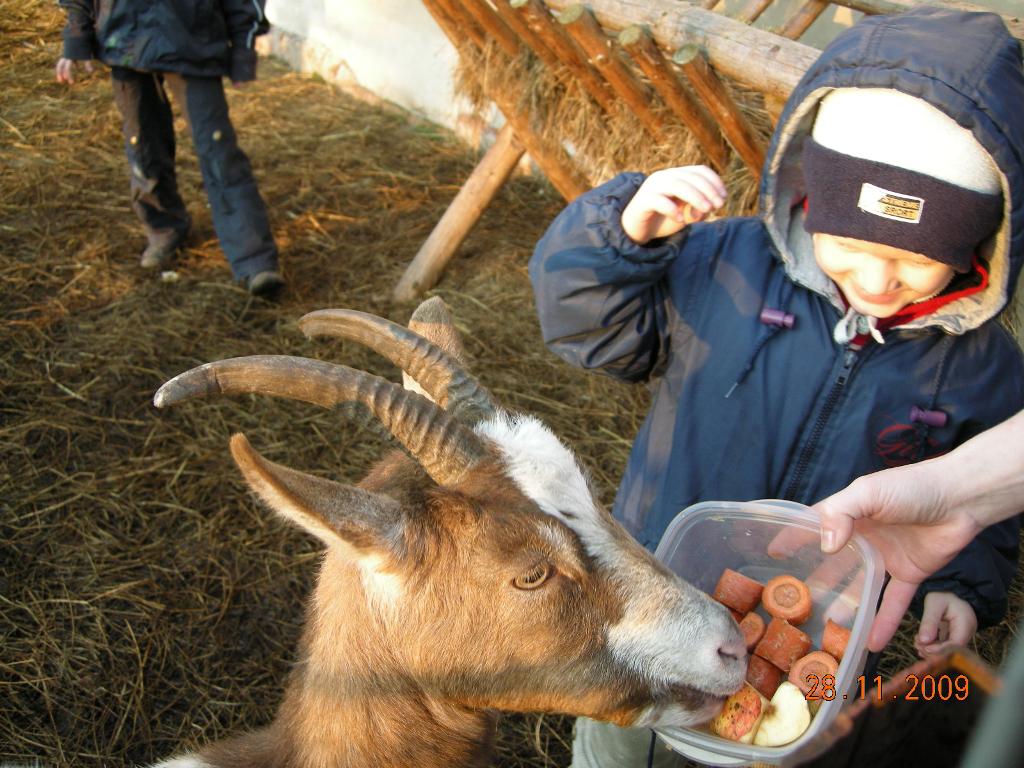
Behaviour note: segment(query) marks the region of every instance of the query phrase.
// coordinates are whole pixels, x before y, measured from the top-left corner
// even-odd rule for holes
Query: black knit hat
[[[880,243],[922,254],[962,272],[970,271],[974,250],[997,229],[1003,214],[1000,177],[990,157],[969,132],[927,102],[890,89],[838,89],[822,99],[812,134],[804,143],[802,161],[809,207],[804,225],[807,230]]]

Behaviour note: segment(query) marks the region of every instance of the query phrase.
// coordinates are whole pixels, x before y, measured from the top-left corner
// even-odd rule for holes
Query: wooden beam
[[[720,132],[705,110],[683,85],[672,67],[658,48],[647,29],[638,25],[629,26],[619,34],[618,41],[645,75],[676,117],[691,131],[712,164],[721,172],[728,163],[729,152]]]
[[[694,90],[720,126],[726,137],[754,174],[759,178],[765,157],[765,147],[731,97],[725,85],[709,65],[701,49],[697,45],[689,44],[674,52],[673,61],[682,68]]]
[[[678,0],[587,0],[602,28],[609,32],[617,32],[633,24],[641,24],[648,27],[660,48],[673,51],[690,42],[699,41],[715,71],[746,86],[771,96],[785,99],[821,52],[811,47]],[[549,6],[556,10],[563,10],[573,4],[573,0],[547,0]]]
[[[468,13],[500,46],[505,53],[511,57],[516,57],[520,51],[520,39],[490,5],[482,0],[468,0],[462,4]]]
[[[820,16],[830,6],[830,0],[808,0],[797,11],[794,15],[787,20],[778,33],[792,40],[798,40],[803,34]]]
[[[657,116],[651,107],[651,95],[622,61],[591,12],[582,5],[576,4],[559,14],[558,19],[589,58],[589,62],[600,72],[629,109],[653,137],[660,142],[665,140],[666,132],[662,119]]]
[[[494,0],[496,10],[501,17],[544,64],[553,72],[557,71],[560,67],[561,63],[556,55],[540,37],[536,35],[523,18],[513,9],[509,0]]]
[[[510,0],[511,7],[520,13],[528,26],[555,54],[562,63],[590,96],[610,115],[616,114],[618,108],[613,95],[605,82],[589,63],[585,54],[573,41],[562,27],[556,23],[550,12],[541,0]]]
[[[499,133],[494,143],[469,177],[406,269],[393,292],[392,298],[396,301],[406,301],[415,298],[434,285],[455,253],[514,169],[526,150],[508,123]]]

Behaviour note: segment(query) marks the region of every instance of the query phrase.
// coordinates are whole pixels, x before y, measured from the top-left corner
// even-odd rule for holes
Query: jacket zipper
[[[839,399],[845,387],[857,358],[857,352],[848,346],[844,353],[843,364],[831,388],[812,429],[811,434],[798,460],[796,468],[783,498],[792,500],[807,469],[829,418]]]

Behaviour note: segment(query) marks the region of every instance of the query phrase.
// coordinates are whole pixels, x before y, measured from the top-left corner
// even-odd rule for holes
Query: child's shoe
[[[142,253],[139,262],[140,266],[145,269],[156,270],[162,270],[170,268],[176,259],[178,250],[184,245],[188,235],[188,229],[181,232],[170,230],[150,233],[148,245]]]
[[[245,280],[245,285],[250,294],[271,300],[276,299],[286,284],[283,278],[277,271],[269,270],[259,272],[249,276]]]

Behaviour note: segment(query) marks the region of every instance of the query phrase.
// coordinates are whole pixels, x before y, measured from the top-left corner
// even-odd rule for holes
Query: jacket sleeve
[[[924,597],[931,592],[951,592],[970,604],[975,612],[980,630],[1000,622],[1007,611],[1009,587],[1017,571],[1021,516],[1018,515],[983,530],[957,557],[921,585],[911,605],[912,612],[919,617],[922,611]]]
[[[93,6],[92,0],[58,0],[58,5],[66,10],[67,20],[63,32],[63,58],[75,60],[90,60],[96,57],[97,44]]]
[[[222,0],[222,8],[231,44],[231,59],[229,77],[234,82],[245,82],[254,80],[256,76],[257,56],[255,49],[255,41],[258,36],[266,33],[270,28],[264,12],[265,0]]]
[[[528,266],[544,341],[555,353],[573,365],[587,369],[598,369],[614,377],[630,381],[646,380],[658,371],[666,348],[670,318],[665,277],[690,229],[644,246],[637,245],[621,228],[621,212],[646,177],[636,173],[621,175],[575,200],[556,218],[537,245]]]

